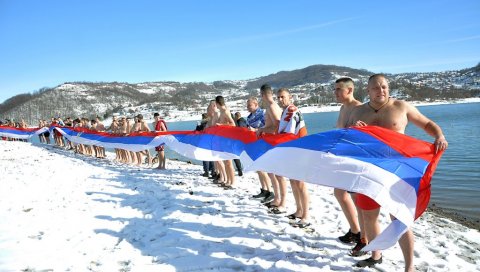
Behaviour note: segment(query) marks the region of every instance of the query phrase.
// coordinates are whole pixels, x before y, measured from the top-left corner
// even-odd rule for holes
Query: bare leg
[[[269,173],[268,174],[268,175],[271,181],[275,196],[274,195],[274,199],[271,203],[272,205],[279,206],[281,202],[281,198],[280,187],[277,179],[275,174]]]
[[[302,212],[301,219],[303,222],[310,220],[309,211],[310,200],[309,195],[308,188],[305,182],[301,181],[296,181],[297,185],[296,183],[297,190],[299,193],[299,202],[301,205],[303,213]]]
[[[146,155],[148,163],[148,166],[152,166],[152,158],[150,153],[148,149],[144,151],[145,156]]]
[[[403,234],[399,240],[399,244],[403,254],[405,263],[405,270],[406,272],[415,271],[413,263],[414,257],[414,237],[413,232],[409,228],[406,233]],[[392,216],[391,215],[392,221],[396,219]]]
[[[337,200],[340,205],[343,212],[349,224],[352,233],[356,233],[360,232],[360,227],[357,218],[357,213],[356,208],[352,199],[350,195],[347,191],[341,189],[335,188],[334,190],[334,194]]]
[[[292,189],[292,193],[293,193],[296,206],[296,210],[294,214],[297,216],[302,216],[303,214],[303,209],[302,204],[300,198],[301,197],[300,194],[298,186],[298,181],[296,180],[290,179],[290,184]]]
[[[165,152],[163,151],[158,151],[159,164],[158,169],[165,169]]]
[[[270,187],[271,187],[270,181],[268,176],[267,173],[259,171],[258,170],[259,181],[260,179],[261,188],[267,191],[270,191]]]
[[[276,178],[278,182],[280,194],[280,202],[278,206],[278,207],[283,208],[287,207],[286,206],[286,202],[287,186],[285,178],[281,176],[276,175]]]
[[[226,160],[225,162],[224,160],[226,175],[227,173],[227,184],[231,186],[233,186],[235,182],[235,171],[233,165],[232,160]]]
[[[227,182],[227,178],[223,161],[216,161],[215,163],[217,171],[219,172],[220,176],[219,181],[221,181],[225,183]]]
[[[136,165],[139,166],[141,166],[142,162],[142,156],[141,152],[136,152],[137,161]]]
[[[380,226],[378,222],[379,212],[380,214],[380,208],[376,208],[378,209],[368,210],[362,210],[364,222],[364,232],[366,232],[366,237],[368,241],[372,241],[375,237],[377,237],[380,232]],[[372,251],[372,257],[374,260],[378,260],[381,256],[381,251],[377,250],[379,251]]]
[[[362,240],[366,243],[368,243],[368,238],[367,240],[366,234],[364,230],[365,226],[364,218],[362,210],[356,205],[355,205],[357,213],[358,217],[359,229],[361,233],[360,238],[361,236],[361,240]],[[354,205],[356,202],[356,200],[357,194],[355,193],[351,195]]]

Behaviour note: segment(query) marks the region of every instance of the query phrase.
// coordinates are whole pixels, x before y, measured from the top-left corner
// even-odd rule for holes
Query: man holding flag
[[[354,126],[364,126],[371,125],[378,126],[404,134],[408,122],[412,122],[434,138],[435,152],[443,151],[448,147],[448,143],[445,138],[441,129],[437,124],[419,112],[415,107],[404,101],[394,99],[389,97],[389,86],[386,77],[382,74],[374,74],[369,79],[367,89],[370,101],[355,108],[352,112],[348,124]],[[380,227],[378,221],[380,207],[373,199],[358,193],[356,201],[357,206],[362,210],[364,221],[364,225],[360,228],[365,231],[368,241],[372,241],[380,232]],[[403,253],[405,262],[405,271],[414,271],[413,260],[414,250],[414,237],[412,232],[409,228],[399,239],[399,243]],[[360,261],[355,265],[359,267],[373,266],[382,262],[382,256],[380,250],[374,250],[371,257],[365,260]]]

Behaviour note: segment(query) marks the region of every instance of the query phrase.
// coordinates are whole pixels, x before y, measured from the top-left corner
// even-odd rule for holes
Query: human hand
[[[359,120],[355,122],[354,125],[356,126],[360,126],[360,127],[364,126],[368,126],[368,124],[363,121]]]
[[[437,153],[444,150],[448,147],[448,143],[444,136],[443,135],[441,136],[436,138],[434,142],[435,148],[435,153]]]

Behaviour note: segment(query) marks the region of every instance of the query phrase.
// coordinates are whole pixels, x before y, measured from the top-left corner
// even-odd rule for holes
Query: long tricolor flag
[[[41,128],[17,128],[4,126],[0,126],[0,137],[6,137],[18,139],[28,139],[32,137],[33,136],[38,135],[47,131],[49,129],[45,127]]]
[[[427,207],[430,197],[430,181],[442,153],[434,154],[434,145],[381,127],[359,127],[334,130],[299,138],[291,134],[267,135],[258,139],[254,133],[243,128],[220,126],[209,128],[205,132],[185,131],[135,133],[125,136],[102,132],[95,132],[85,129],[77,129],[66,127],[54,127],[72,142],[84,144],[138,151],[149,149],[164,143],[171,149],[187,157],[200,160],[220,160],[240,158],[248,170],[260,170],[315,184],[338,188],[366,195],[373,199],[397,219],[382,234],[369,244],[365,250],[384,249],[392,246],[413,222]]]

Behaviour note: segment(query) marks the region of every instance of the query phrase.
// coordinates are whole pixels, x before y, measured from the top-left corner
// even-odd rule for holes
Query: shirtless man
[[[112,122],[109,127],[108,130],[113,134],[119,134],[119,123],[116,116],[113,116],[112,118]],[[116,162],[120,161],[120,149],[116,148],[114,150],[116,155],[115,160]]]
[[[167,131],[167,129],[165,121],[161,118],[159,113],[157,112],[158,113],[154,113],[154,120],[155,118],[154,128],[156,132],[160,132]],[[161,170],[165,169],[165,162],[166,162],[164,149],[165,145],[163,144],[161,145],[156,147],[155,150],[157,151],[159,160],[159,166],[156,168]]]
[[[46,141],[44,133],[40,133],[38,136],[41,143],[46,143]],[[40,119],[38,125],[39,129],[44,127],[44,124],[42,119]]]
[[[96,130],[100,132],[104,132],[106,129],[104,125],[101,121],[99,116],[98,115],[95,119],[96,123],[97,123]],[[98,146],[99,156],[99,158],[105,158],[106,156],[105,152],[105,148],[103,147]]]
[[[215,100],[211,100],[208,107],[207,108],[207,115],[208,120],[206,126],[206,128],[215,126],[216,125],[219,118],[219,113],[217,110],[217,108]],[[215,174],[213,177],[213,183],[221,185],[225,183],[226,179],[227,179],[225,170],[224,165],[222,161],[214,161]]]
[[[98,125],[96,120],[94,119],[93,118],[90,122],[91,126],[90,125],[90,130],[94,131],[98,131],[97,126]],[[92,148],[93,146],[94,153],[96,158],[98,158],[100,157],[100,153],[99,148],[101,147],[93,145]]]
[[[150,129],[147,124],[143,119],[143,114],[139,114],[136,116],[137,120],[135,123],[132,128],[132,132],[150,132]],[[141,166],[142,162],[142,156],[144,153],[147,157],[148,163],[148,165],[152,165],[152,162],[149,150],[145,150],[145,151],[136,152],[137,160],[137,165]]]
[[[247,117],[247,123],[249,130],[254,131],[265,125],[265,114],[263,110],[259,106],[258,101],[256,97],[250,97],[247,101],[247,110],[251,113]],[[264,201],[269,202],[274,199],[274,194],[271,190],[271,183],[267,173],[262,171],[257,171],[259,178],[261,186],[261,190],[259,194],[253,196],[253,198],[263,198]]]
[[[265,119],[265,126],[257,130],[257,136],[260,136],[266,133],[271,134],[276,134],[278,131],[282,110],[278,104],[274,101],[272,88],[267,84],[261,85],[260,91],[263,103],[266,108]],[[287,187],[285,179],[272,173],[268,173],[270,180],[274,190],[274,197],[273,201],[266,203],[267,207],[272,208],[273,212],[281,213],[285,211],[286,205],[286,199]]]
[[[283,109],[282,115],[279,124],[278,133],[291,133],[302,137],[307,135],[307,129],[302,115],[298,108],[293,104],[291,95],[288,89],[284,88],[280,88],[277,93],[278,103]],[[287,217],[290,219],[295,220],[294,226],[302,228],[310,226],[309,217],[309,195],[307,185],[302,181],[293,179],[289,179],[296,204],[296,211]],[[297,223],[296,219],[301,219]]]
[[[348,222],[350,229],[345,235],[338,237],[341,242],[349,244],[350,243],[355,243],[357,244],[352,250],[351,254],[355,256],[359,256],[362,248],[366,245],[366,240],[361,240],[359,221],[362,221],[360,217],[357,220],[357,215],[356,207],[352,198],[355,194],[350,195],[347,191],[336,188],[334,190],[334,194]],[[354,83],[352,79],[348,77],[344,77],[337,80],[336,79],[334,92],[338,103],[342,103],[336,125],[337,128],[346,128],[351,113],[354,108],[362,104],[361,102],[355,99],[353,95],[354,89]],[[361,216],[361,212],[357,214]]]
[[[351,113],[348,124],[358,126],[374,125],[386,128],[403,134],[408,123],[411,122],[423,130],[434,138],[435,152],[446,149],[448,144],[440,127],[434,122],[422,114],[412,105],[404,101],[394,99],[389,97],[389,86],[386,77],[381,74],[374,74],[369,79],[367,89],[370,100],[369,102],[355,108]],[[361,194],[357,194],[356,204],[362,210],[364,222],[362,229],[366,232],[366,236],[369,241],[373,240],[380,232],[380,228],[378,221],[380,206],[373,200]],[[412,231],[409,230],[400,238],[399,243],[404,257],[405,265],[405,271],[414,271],[413,259],[414,255],[414,237]],[[355,265],[359,267],[373,266],[382,262],[382,256],[380,251],[373,251],[371,257],[365,260],[360,261]]]
[[[218,119],[216,125],[236,126],[231,114],[230,110],[228,108],[225,104],[225,99],[221,96],[216,96],[215,101],[216,105],[219,110],[219,114]],[[235,171],[231,160],[225,160],[224,163],[226,175],[226,181],[224,187],[226,189],[232,189],[235,183]]]

